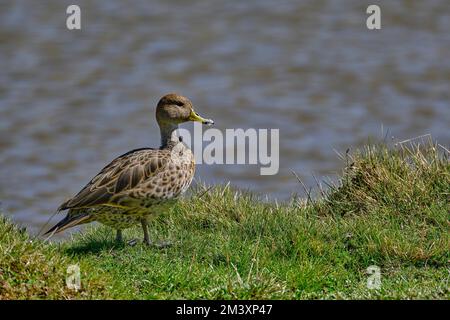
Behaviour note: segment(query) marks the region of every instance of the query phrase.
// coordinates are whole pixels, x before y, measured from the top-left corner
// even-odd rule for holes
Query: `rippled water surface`
[[[217,128],[280,128],[280,172],[274,176],[259,176],[259,166],[203,165],[198,167],[197,178],[210,183],[227,183],[285,200],[294,192],[302,191],[290,170],[295,170],[309,187],[315,184],[313,174],[321,179],[339,172],[343,165],[332,149],[342,151],[364,145],[369,137],[381,138],[386,134],[401,140],[429,133],[444,146],[450,142],[450,4],[448,0],[432,1],[223,1],[167,1],[2,1],[0,5],[0,196],[3,210],[17,221],[36,231],[63,200],[73,195],[111,159],[133,148],[159,145],[159,133],[154,118],[154,107],[159,97],[173,90],[191,98],[200,113],[215,120]],[[365,24],[367,4],[380,4],[382,11],[382,30],[369,32]],[[65,26],[67,5],[78,3],[82,11],[82,31],[68,31]]]

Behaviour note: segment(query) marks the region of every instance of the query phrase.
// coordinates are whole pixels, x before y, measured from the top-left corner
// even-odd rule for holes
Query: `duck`
[[[159,148],[141,148],[132,150],[114,159],[96,175],[73,197],[64,202],[58,207],[57,212],[68,210],[66,216],[44,234],[51,236],[72,227],[97,221],[116,230],[116,241],[123,242],[123,230],[140,224],[143,231],[143,243],[150,246],[154,245],[149,236],[148,227],[149,221],[172,207],[180,196],[186,192],[192,182],[195,172],[195,160],[192,152],[176,134],[180,124],[191,121],[209,125],[215,124],[213,120],[204,118],[195,111],[192,102],[184,96],[174,93],[170,93],[163,96],[157,104],[155,113],[156,121],[159,127],[161,140]]]

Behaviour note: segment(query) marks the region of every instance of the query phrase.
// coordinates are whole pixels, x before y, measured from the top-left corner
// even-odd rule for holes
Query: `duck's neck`
[[[176,132],[177,128],[178,130],[178,125],[176,124],[159,124],[160,129],[161,141],[161,148],[165,148],[166,147],[172,142],[178,142],[178,138]]]

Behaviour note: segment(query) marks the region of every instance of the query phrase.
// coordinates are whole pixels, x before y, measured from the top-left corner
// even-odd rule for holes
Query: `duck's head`
[[[174,93],[170,93],[162,97],[159,101],[157,105],[156,112],[156,118],[158,123],[160,127],[167,126],[177,126],[178,124],[190,121],[200,122],[207,125],[211,125],[214,124],[214,121],[210,119],[206,119],[197,114],[194,110],[191,102],[188,98]]]

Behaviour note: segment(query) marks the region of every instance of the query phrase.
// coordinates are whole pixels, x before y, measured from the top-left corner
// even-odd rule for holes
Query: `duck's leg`
[[[141,224],[143,229],[144,236],[144,240],[143,243],[151,247],[152,243],[150,240],[148,230],[148,222],[146,218],[142,218],[141,220]]]
[[[121,243],[123,240],[122,231],[121,229],[117,229],[115,241]]]
[[[144,244],[145,244],[149,246],[153,246],[159,249],[163,249],[172,246],[172,243],[170,242],[163,242],[154,244],[150,239],[149,237],[148,228],[148,222],[147,218],[142,218],[141,220],[141,224],[143,229],[144,235]]]

